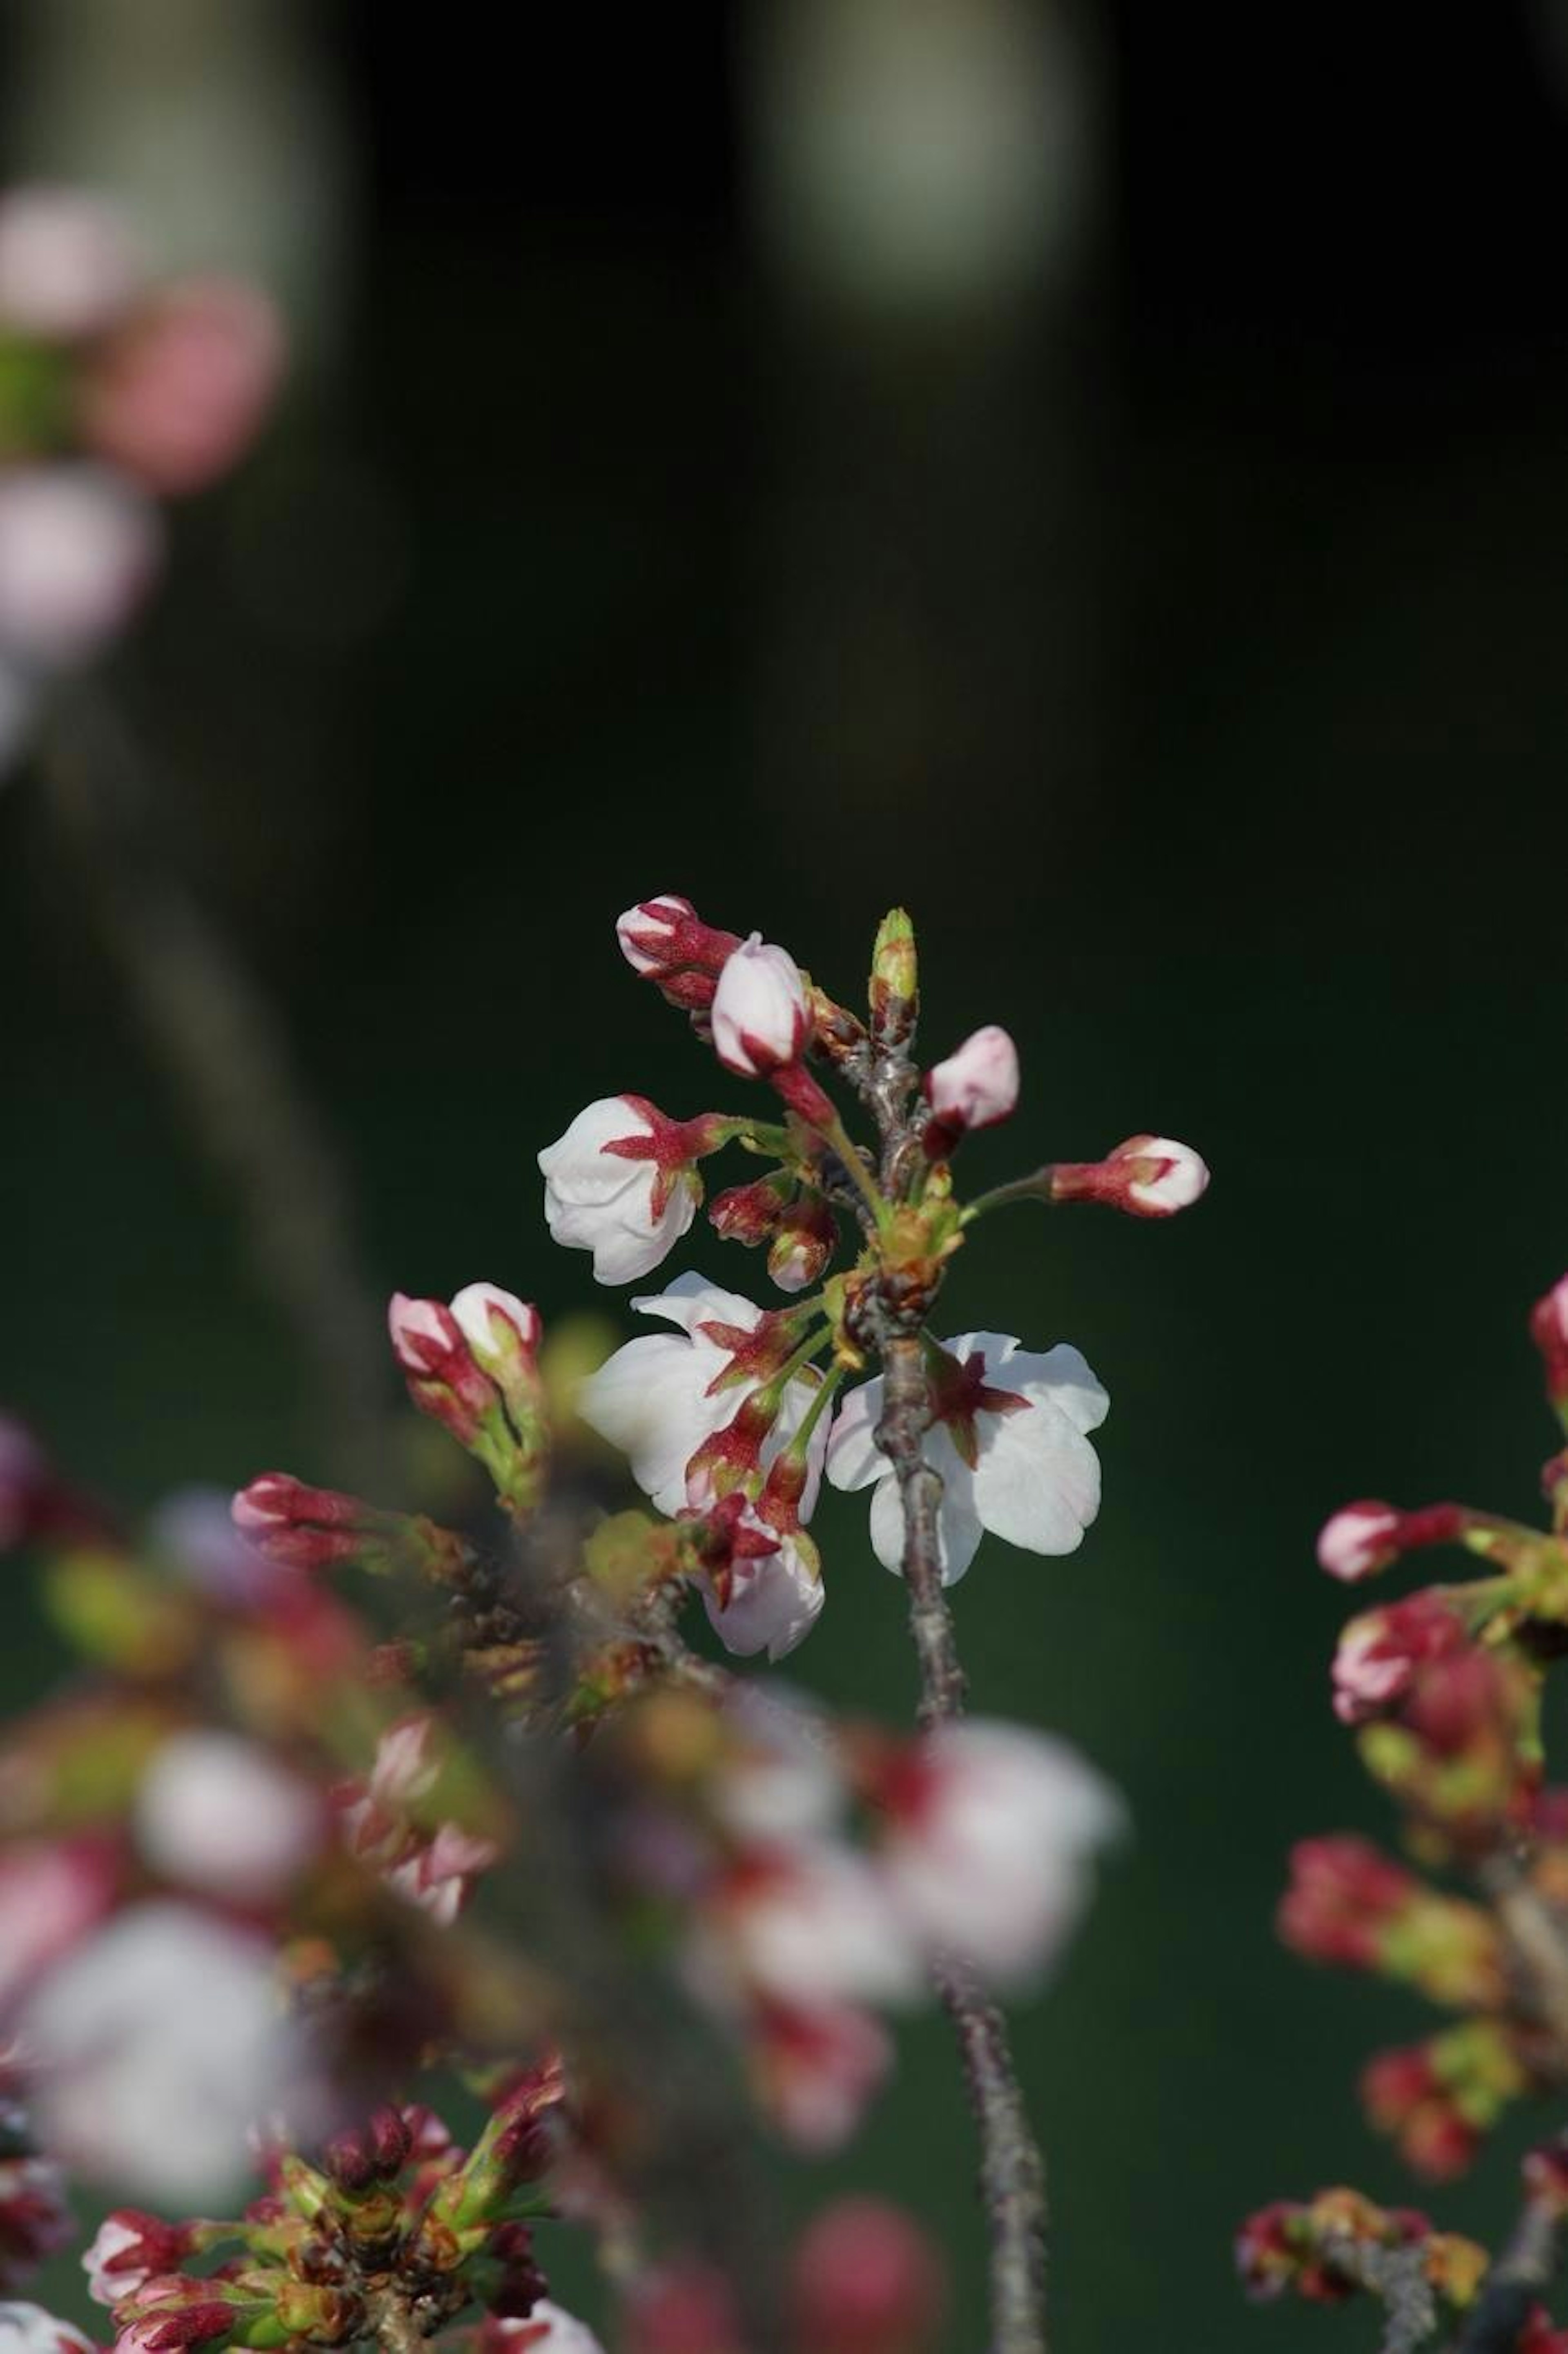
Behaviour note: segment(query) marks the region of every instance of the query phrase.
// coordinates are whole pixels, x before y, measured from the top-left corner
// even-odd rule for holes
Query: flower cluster
[[[90,663],[126,625],[159,571],[164,539],[158,502],[199,491],[228,471],[248,448],[271,403],[282,366],[282,336],[275,309],[253,285],[217,276],[151,281],[121,216],[96,198],[69,188],[18,187],[0,199],[0,755],[13,746],[51,682]]]
[[[962,1140],[1013,1109],[1018,1056],[994,1025],[918,1074],[914,929],[897,910],[878,933],[864,1018],[830,999],[781,948],[706,926],[687,901],[665,895],[621,917],[620,947],[731,1074],[770,1089],[768,1112],[669,1117],[639,1094],[593,1103],[540,1158],[550,1231],[613,1283],[646,1277],[694,1227],[706,1159],[731,1147],[763,1165],[710,1204],[715,1234],[765,1250],[780,1301],[766,1308],[688,1269],[632,1304],[653,1323],[565,1392],[538,1312],[493,1282],[389,1302],[389,1351],[414,1407],[480,1467],[495,1504],[454,1526],[270,1469],[231,1500],[176,1499],[138,1536],[74,1491],[23,1431],[0,1426],[0,1540],[37,1557],[45,1601],[84,1670],[0,1743],[0,2048],[15,2038],[37,2133],[0,2157],[0,2252],[7,2287],[66,2231],[59,2164],[132,2188],[171,2214],[115,2209],[87,2252],[91,2293],[112,2311],[120,2353],[418,2343],[592,2354],[598,2340],[551,2298],[539,2257],[548,2230],[587,2227],[614,2254],[631,2354],[734,2354],[763,2338],[802,2354],[921,2354],[939,2307],[940,2268],[906,2219],[863,2200],[818,2219],[787,2266],[786,2311],[758,2319],[746,2257],[722,2246],[732,2160],[707,2112],[694,2125],[659,2055],[666,2011],[744,2081],[752,2112],[797,2151],[843,2143],[891,2061],[897,2016],[938,1991],[986,2066],[969,2071],[985,2167],[1024,2131],[995,1999],[1038,1986],[1072,1935],[1122,1808],[1078,1754],[1044,1732],[968,1715],[943,1588],[968,1572],[984,1532],[1041,1555],[1073,1552],[1097,1513],[1105,1392],[1076,1349],[983,1330],[940,1337],[930,1320],[947,1268],[980,1218],[1008,1203],[1091,1200],[1163,1217],[1202,1191],[1202,1163],[1170,1140],[1138,1136],[1097,1163],[1060,1163],[965,1202],[953,1175]],[[870,1553],[907,1582],[923,1694],[917,1731],[815,1710],[721,1661],[792,1651],[824,1607],[824,1566],[809,1528],[823,1481],[870,1493]],[[1325,1903],[1369,1938],[1419,1945],[1418,1983],[1485,1979],[1485,1942],[1405,1887],[1357,1885]],[[998,2269],[1028,2274],[1036,2223],[1026,2147]],[[604,1510],[603,1439],[620,1449],[651,1509]],[[463,2147],[436,2114],[454,2077],[483,2116]],[[875,1136],[857,1143],[833,1090],[870,1110]]]

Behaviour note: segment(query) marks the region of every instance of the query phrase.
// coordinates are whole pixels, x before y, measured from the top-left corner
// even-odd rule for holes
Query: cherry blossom
[[[311,1787],[241,1736],[218,1729],[193,1729],[175,1735],[161,1745],[141,1780],[133,1820],[142,1852],[157,1872],[198,1892],[241,1903],[266,1903],[282,1895],[317,1852],[323,1831],[323,1808]]]
[[[280,2012],[269,1943],[192,1904],[158,1898],[131,1907],[73,1948],[28,1998],[17,2019],[18,2038],[37,2067],[37,2107],[45,2141],[81,2170],[143,2186],[164,2200],[205,2204],[244,2179],[249,2168],[248,2136],[255,2117],[282,2106],[306,2082],[302,2051]]]
[[[624,1345],[582,1384],[577,1400],[581,1417],[629,1457],[633,1478],[660,1511],[674,1515],[705,1500],[688,1493],[687,1466],[705,1442],[727,1426],[773,1369],[759,1365],[727,1382],[737,1341],[757,1332],[765,1314],[757,1305],[688,1271],[661,1294],[633,1299],[637,1312],[664,1319],[681,1328],[678,1332],[642,1336]],[[810,1404],[814,1382],[796,1375],[787,1384],[778,1417],[760,1447],[760,1462],[766,1469],[787,1444]],[[810,1440],[805,1490],[798,1509],[800,1521],[809,1520],[818,1490],[828,1433],[820,1423]]]
[[[694,1160],[708,1148],[714,1123],[670,1121],[643,1097],[623,1095],[596,1101],[578,1113],[562,1137],[536,1156],[546,1181],[545,1214],[556,1242],[592,1251],[595,1279],[609,1285],[636,1280],[659,1265],[690,1228],[703,1195]]]
[[[0,2354],[97,2354],[92,2343],[78,2328],[34,2304],[0,2300]]]
[[[955,1953],[992,1983],[1013,1987],[1034,1979],[1053,1959],[1081,1916],[1089,1892],[1091,1858],[1123,1827],[1125,1810],[1111,1787],[1068,1744],[1004,1723],[971,1719],[936,1728],[920,1742],[900,1781],[881,1858],[887,1882],[908,1924],[935,1949]]]
[[[720,1061],[728,1068],[746,1076],[761,1076],[799,1061],[810,1032],[810,1008],[803,980],[794,960],[783,948],[764,942],[756,931],[729,957],[719,977],[712,1008],[714,1044]]]
[[[1109,1398],[1077,1350],[1067,1344],[1032,1353],[1013,1336],[983,1331],[962,1334],[943,1343],[935,1385],[936,1419],[927,1440],[927,1457],[944,1480],[937,1530],[944,1584],[956,1583],[969,1568],[984,1531],[1035,1553],[1060,1554],[1075,1551],[1099,1508],[1099,1463],[1086,1435],[1105,1419]],[[826,1469],[833,1485],[853,1491],[875,1483],[871,1512],[871,1543],[879,1561],[896,1574],[903,1564],[904,1516],[895,1477],[874,1436],[884,1405],[881,1376],[851,1392],[834,1422]]]
[[[766,1651],[771,1660],[779,1660],[798,1647],[813,1626],[823,1606],[824,1592],[820,1567],[808,1540],[773,1531],[748,1507],[742,1520],[752,1532],[775,1537],[775,1550],[736,1558],[732,1566],[729,1597],[721,1603],[710,1589],[704,1596],[708,1618],[728,1650],[741,1657]]]
[[[479,2335],[480,2354],[605,2354],[600,2342],[588,2325],[548,2298],[536,2299],[526,2317],[503,2317],[487,2318]]]
[[[933,1067],[925,1079],[925,1092],[934,1116],[942,1125],[957,1133],[994,1125],[1009,1117],[1016,1105],[1020,1087],[1017,1050],[1008,1032],[994,1024],[979,1029],[948,1057]]]

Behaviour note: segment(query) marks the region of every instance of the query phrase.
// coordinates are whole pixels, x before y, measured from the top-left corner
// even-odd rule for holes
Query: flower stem
[[[1046,2207],[1043,2162],[1013,2068],[1005,2021],[963,1968],[944,1959],[935,1970],[939,1993],[955,2026],[980,2139],[981,2191],[990,2231],[991,2354],[1045,2354]],[[932,1413],[920,1335],[915,1331],[891,1331],[882,1343],[885,1408],[875,1437],[897,1476],[905,1517],[904,1573],[920,1679],[919,1723],[928,1728],[962,1715],[965,1681],[940,1573],[936,1523],[942,1481],[925,1458],[923,1440]]]
[[[974,1198],[961,1212],[961,1223],[967,1225],[995,1209],[1018,1202],[1033,1201],[1047,1206],[1053,1205],[1052,1182],[1053,1167],[1048,1165],[1036,1172],[998,1186]]]

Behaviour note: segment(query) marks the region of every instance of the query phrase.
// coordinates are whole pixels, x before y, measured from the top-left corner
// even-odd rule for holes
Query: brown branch
[[[935,1972],[938,1989],[956,2028],[980,2144],[980,2183],[991,2238],[991,2354],[1045,2354],[1046,2206],[1043,2162],[1015,2075],[1004,2019],[961,1967],[944,1960]],[[936,1523],[942,1481],[925,1458],[923,1438],[930,1419],[930,1402],[918,1332],[889,1331],[882,1345],[885,1408],[875,1437],[898,1478],[906,1526],[903,1567],[920,1678],[919,1722],[926,1727],[953,1720],[962,1712],[965,1681],[939,1568]]]
[[[1488,2274],[1484,2287],[1457,2345],[1457,2354],[1513,2354],[1520,2329],[1552,2282],[1557,2268],[1562,2218],[1554,2200],[1537,2198],[1527,2201],[1508,2247]]]

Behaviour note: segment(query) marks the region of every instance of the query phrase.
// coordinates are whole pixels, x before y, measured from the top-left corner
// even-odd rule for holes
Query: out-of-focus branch
[[[1513,2354],[1520,2331],[1557,2271],[1563,2219],[1560,2200],[1540,2196],[1528,2200],[1507,2248],[1491,2270],[1457,2346],[1457,2354]]]
[[[328,1138],[302,1085],[271,1009],[214,921],[161,854],[148,779],[129,726],[104,700],[82,688],[60,704],[40,748],[39,762],[57,838],[73,864],[103,946],[199,1145],[233,1190],[257,1267],[287,1316],[315,1380],[326,1443],[338,1475],[352,1485],[375,1487],[381,1456],[387,1390],[381,1322],[362,1270],[344,1187]]]

